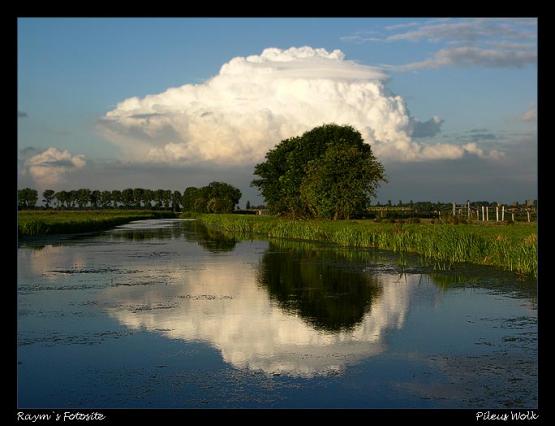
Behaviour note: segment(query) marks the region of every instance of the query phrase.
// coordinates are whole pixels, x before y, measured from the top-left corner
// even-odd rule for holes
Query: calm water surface
[[[21,241],[18,251],[18,404],[20,408],[200,407],[205,408],[249,407],[458,408],[537,408],[537,333],[536,282],[518,281],[514,275],[491,268],[465,267],[438,273],[420,265],[416,257],[401,258],[387,252],[342,250],[328,245],[281,241],[238,241],[210,231],[194,221],[172,220],[139,221],[96,235]]]

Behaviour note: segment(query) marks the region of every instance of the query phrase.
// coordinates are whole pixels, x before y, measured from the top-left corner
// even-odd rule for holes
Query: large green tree
[[[229,184],[222,182],[213,182],[201,188],[191,187],[186,188],[181,199],[184,211],[206,212],[215,213],[229,213],[233,211],[238,203],[242,195],[239,189]]]
[[[369,201],[380,181],[385,181],[383,166],[374,158],[370,145],[365,143],[360,133],[350,126],[340,126],[336,124],[326,124],[305,132],[302,136],[286,139],[267,153],[265,161],[255,166],[254,175],[259,177],[253,181],[251,185],[257,188],[265,199],[268,207],[272,213],[304,216],[349,217]],[[351,192],[342,197],[356,199],[355,208],[352,212],[346,204],[337,212],[333,212],[330,206],[333,201],[329,200],[324,202],[324,198],[315,194],[316,177],[333,169],[333,162],[341,164],[346,168],[344,181],[351,175],[359,177],[352,169],[361,165],[367,174],[362,183],[348,187]],[[319,187],[328,197],[338,189]],[[323,180],[336,188],[345,187],[334,183],[333,178]],[[356,166],[347,162],[345,156],[350,156],[349,160],[356,160]]]
[[[294,176],[293,169],[288,161],[289,156],[300,142],[300,138],[297,137],[284,140],[266,154],[266,161],[255,166],[254,174],[260,177],[252,181],[251,185],[257,188],[265,199],[269,209],[273,213],[283,213],[288,212],[295,213],[295,190],[296,186],[292,179]]]
[[[353,214],[363,211],[369,205],[371,197],[374,197],[379,182],[384,180],[384,168],[373,156],[370,150],[362,150],[358,147],[352,146],[344,148],[338,145],[329,147],[321,158],[312,161],[307,165],[306,174],[301,185],[301,199],[306,205],[313,216],[337,219],[350,219]]]
[[[242,194],[240,190],[229,184],[222,182],[211,182],[207,187],[207,196],[208,200],[207,207],[207,211],[217,213],[232,212],[237,204],[238,204]]]

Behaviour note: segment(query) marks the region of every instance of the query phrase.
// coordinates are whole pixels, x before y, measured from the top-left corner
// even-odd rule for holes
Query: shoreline
[[[467,224],[431,224],[377,223],[371,220],[360,220],[338,221],[311,219],[290,219],[268,216],[248,216],[228,214],[199,214],[195,217],[206,226],[218,231],[240,237],[247,237],[255,235],[264,237],[304,241],[333,243],[340,246],[356,248],[374,248],[388,250],[398,253],[413,253],[421,255],[429,262],[437,265],[441,268],[456,263],[471,263],[481,265],[493,266],[537,279],[538,260],[537,255],[537,229],[535,224],[493,225]]]
[[[37,211],[31,210],[18,211],[18,238],[38,237],[50,235],[55,235],[74,234],[106,230],[135,220],[166,218],[176,218],[177,214],[171,211],[123,210],[41,210]]]

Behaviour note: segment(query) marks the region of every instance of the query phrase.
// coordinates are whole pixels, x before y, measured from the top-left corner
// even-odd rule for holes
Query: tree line
[[[67,191],[55,191],[49,188],[42,192],[42,201],[46,209],[52,208],[63,209],[103,209],[114,208],[137,209],[161,209],[177,211],[208,212],[218,213],[233,212],[241,197],[241,191],[233,186],[223,182],[212,182],[205,187],[187,187],[184,192],[160,189],[155,190],[140,188],[129,188],[122,190],[92,190],[85,188]],[[18,189],[18,209],[35,208],[39,198],[38,190],[30,188]]]

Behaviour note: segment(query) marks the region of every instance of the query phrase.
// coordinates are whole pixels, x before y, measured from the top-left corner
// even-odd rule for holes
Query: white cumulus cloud
[[[56,185],[63,181],[64,177],[69,173],[82,168],[87,164],[83,155],[73,155],[67,150],[63,150],[53,147],[49,147],[48,149],[31,156],[24,161],[23,174],[29,174],[39,188],[44,188]]]
[[[127,160],[141,162],[180,163],[204,162],[235,165],[251,164],[262,160],[266,152],[282,140],[297,135],[324,123],[350,124],[361,132],[366,142],[371,144],[376,155],[381,158],[407,161],[452,158],[459,158],[466,153],[476,154],[457,145],[445,144],[432,145],[414,142],[413,137],[432,136],[438,133],[442,120],[437,117],[422,123],[411,117],[403,98],[390,93],[385,84],[387,77],[382,70],[347,60],[340,50],[329,51],[306,46],[286,49],[268,48],[259,55],[236,57],[223,65],[217,75],[201,84],[188,84],[143,98],[133,97],[122,101],[99,121],[99,129],[108,140],[119,146]]]

